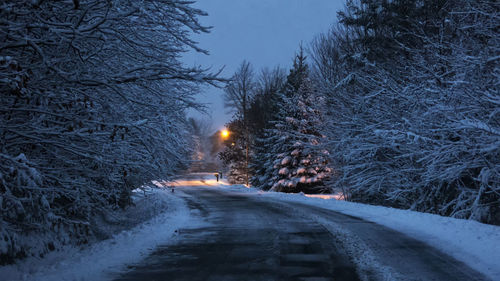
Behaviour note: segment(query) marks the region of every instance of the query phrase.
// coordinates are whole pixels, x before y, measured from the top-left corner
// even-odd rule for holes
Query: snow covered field
[[[174,194],[165,189],[155,189],[148,191],[168,202],[169,210],[162,214],[130,230],[123,231],[112,238],[83,249],[68,248],[63,251],[52,253],[41,259],[30,258],[15,265],[0,267],[0,276],[5,280],[108,280],[111,274],[123,270],[125,265],[138,262],[154,250],[157,245],[166,245],[174,243],[179,239],[175,231],[180,228],[199,227],[204,223],[191,214],[183,199],[182,187],[179,186]],[[188,181],[194,185],[204,185],[208,188],[216,188],[231,192],[240,193],[265,200],[275,200],[279,202],[296,202],[320,207],[365,219],[391,228],[425,242],[465,263],[494,280],[500,280],[500,226],[482,224],[475,221],[461,220],[416,212],[328,199],[309,197],[299,194],[289,194],[260,191],[240,185],[230,185],[212,180],[201,181]]]

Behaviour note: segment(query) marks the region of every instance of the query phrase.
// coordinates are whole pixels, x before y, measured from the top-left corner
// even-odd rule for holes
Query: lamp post
[[[225,129],[224,129],[220,131],[220,134],[221,138],[223,141],[228,139],[230,135],[230,134],[229,130]],[[219,174],[221,179],[222,179],[222,172],[219,172],[217,176],[217,182],[219,179]],[[231,144],[234,145],[234,142]]]

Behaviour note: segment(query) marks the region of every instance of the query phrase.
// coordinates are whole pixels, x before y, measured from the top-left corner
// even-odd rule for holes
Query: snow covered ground
[[[168,210],[156,217],[130,230],[123,231],[112,238],[82,249],[68,248],[48,255],[42,259],[29,258],[14,265],[0,267],[1,280],[108,280],[111,274],[122,271],[125,265],[138,262],[154,250],[157,245],[168,245],[177,241],[176,230],[180,228],[195,228],[207,223],[193,216],[182,197],[182,185],[206,186],[210,188],[222,189],[228,192],[244,193],[248,196],[281,202],[291,203],[296,202],[315,206],[362,218],[391,228],[427,243],[465,263],[494,280],[500,280],[500,226],[482,224],[475,221],[462,220],[411,211],[340,201],[330,197],[308,197],[301,194],[288,194],[272,192],[264,192],[240,185],[229,185],[225,182],[217,182],[208,176],[206,180],[196,180],[178,181],[175,194],[166,189],[154,189],[147,191],[168,202]],[[157,184],[162,187],[165,182]]]
[[[325,199],[316,197],[310,197],[300,194],[289,194],[273,192],[263,192],[240,185],[226,186],[220,187],[236,191],[281,201],[301,203],[316,206],[354,216],[383,225],[408,235],[432,246],[467,264],[474,269],[495,280],[500,280],[500,226],[483,224],[476,221],[457,219],[430,214],[384,207],[336,200],[332,198]]]
[[[155,199],[150,201],[153,205],[159,199],[169,206],[166,211],[150,220],[131,229],[122,231],[111,238],[83,248],[70,247],[48,254],[42,260],[32,257],[13,265],[0,267],[0,280],[10,281],[21,280],[51,281],[56,280],[66,281],[101,280],[109,280],[109,274],[121,271],[125,265],[140,261],[155,249],[159,245],[167,245],[176,241],[176,230],[180,228],[198,227],[204,223],[190,216],[190,211],[181,197],[175,193],[173,194],[167,189],[147,189],[148,196]],[[136,196],[140,196],[143,194],[141,190]]]

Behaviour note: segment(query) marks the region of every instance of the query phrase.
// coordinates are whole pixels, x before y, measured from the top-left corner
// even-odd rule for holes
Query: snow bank
[[[224,187],[243,193],[253,193],[260,196],[289,202],[298,202],[324,208],[365,219],[391,228],[428,244],[467,264],[476,270],[495,280],[500,280],[500,226],[489,225],[470,220],[458,219],[431,214],[371,205],[328,199],[309,197],[299,194],[291,194],[272,192],[264,192],[238,185]]]
[[[188,227],[195,227],[203,222],[196,221],[190,216],[190,212],[183,199],[176,193],[172,193],[164,189],[156,189],[148,191],[151,195],[161,197],[168,205],[168,210],[160,215],[132,229],[121,232],[110,239],[99,242],[83,249],[68,247],[60,251],[51,253],[42,259],[30,258],[9,266],[0,267],[0,274],[2,280],[29,280],[46,281],[59,280],[63,281],[104,280],[109,280],[111,274],[122,271],[125,264],[129,264],[140,261],[149,254],[159,245],[165,245],[176,241],[175,230]]]

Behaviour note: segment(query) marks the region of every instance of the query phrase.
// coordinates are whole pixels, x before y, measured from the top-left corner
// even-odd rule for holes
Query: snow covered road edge
[[[300,194],[292,194],[273,192],[265,192],[239,185],[220,187],[244,193],[253,193],[270,199],[288,202],[296,202],[318,207],[358,217],[390,228],[405,234],[411,237],[424,242],[466,264],[485,275],[493,280],[500,280],[500,226],[490,225],[471,220],[458,219],[431,214],[385,207],[369,205],[332,199],[311,198]]]
[[[172,194],[168,189],[151,189],[149,195],[158,197],[168,203],[168,210],[153,218],[131,229],[120,232],[109,239],[98,242],[83,249],[68,247],[60,251],[50,253],[42,259],[31,257],[12,265],[0,267],[0,275],[3,280],[33,280],[42,281],[59,280],[63,281],[84,280],[109,280],[111,275],[115,275],[126,270],[125,265],[138,262],[150,254],[157,246],[171,244],[177,242],[176,230],[182,228],[196,227],[204,223],[191,216],[190,211],[182,197],[181,193]]]

